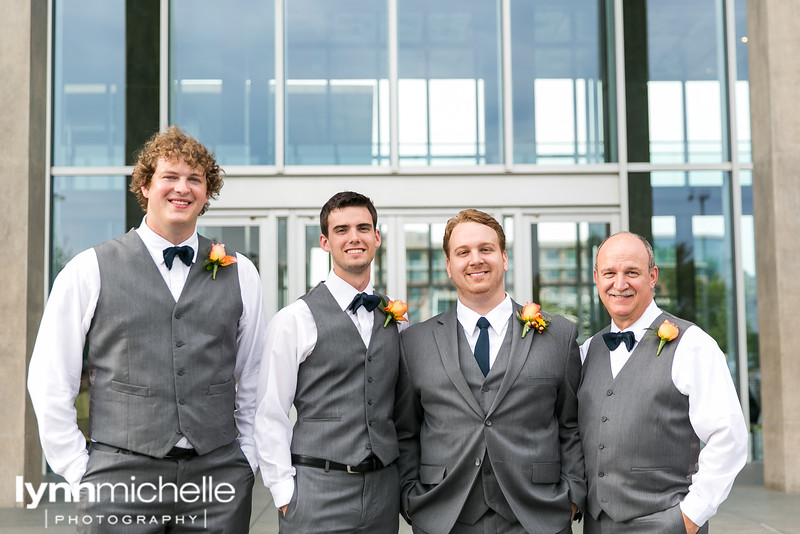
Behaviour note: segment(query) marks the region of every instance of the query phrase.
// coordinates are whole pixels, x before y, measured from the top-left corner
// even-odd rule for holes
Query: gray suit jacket
[[[412,524],[432,534],[449,532],[455,523],[487,453],[502,491],[515,515],[527,532],[545,534],[561,531],[570,523],[571,501],[583,509],[586,496],[583,459],[577,425],[577,391],[581,366],[575,325],[561,317],[555,317],[542,335],[531,330],[522,340],[522,326],[514,315],[510,318],[511,352],[507,370],[493,404],[485,414],[470,389],[459,366],[456,311],[454,306],[447,312],[407,329],[401,336],[401,366],[397,389],[396,424],[400,448],[399,469],[402,484],[401,511]],[[514,314],[522,308],[514,302]]]

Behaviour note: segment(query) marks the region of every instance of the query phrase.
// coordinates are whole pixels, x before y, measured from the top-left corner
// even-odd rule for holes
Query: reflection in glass
[[[386,3],[367,0],[349,0],[334,2],[327,0],[294,0],[286,3],[286,137],[285,160],[287,164],[306,165],[338,164],[389,165],[387,14]]]
[[[511,40],[513,84],[514,148],[514,163],[549,164],[600,163],[612,160],[605,153],[604,71],[601,62],[606,53],[601,28],[601,2],[587,0],[511,0]]]
[[[178,125],[214,150],[220,164],[239,165],[274,164],[275,125],[274,4],[273,0],[231,0],[224,2],[209,0],[172,0],[171,25],[170,122]],[[235,38],[229,33],[218,28],[235,28]]]
[[[215,243],[220,243],[224,244],[228,253],[238,252],[246,256],[251,260],[257,269],[259,269],[260,258],[259,247],[259,228],[256,226],[249,227],[235,226],[210,226],[202,225],[202,219],[200,219],[197,229],[198,233],[206,237]],[[198,251],[198,258],[202,258],[203,262],[209,251]]]
[[[627,1],[625,12],[626,28],[635,29],[646,25],[646,34],[639,31],[626,32],[626,73],[629,102],[628,109],[629,156],[631,161],[650,161],[654,163],[718,163],[729,159],[729,148],[727,144],[727,123],[726,68],[724,60],[724,33],[721,1],[716,0],[649,0],[644,4]],[[646,102],[646,109],[639,109],[639,102]]]
[[[544,312],[563,316],[578,325],[578,339],[580,343],[608,324],[609,320],[594,288],[593,273],[594,256],[598,245],[608,236],[609,226],[605,223],[545,222],[531,225],[532,252],[533,300],[541,305]]]
[[[51,265],[50,271],[51,283],[67,262],[80,252],[123,234],[125,230],[125,210],[126,176],[53,176],[52,181],[52,220]]]
[[[737,79],[735,83],[736,105],[736,121],[739,156],[740,162],[752,162],[752,157],[750,123],[749,76],[748,41],[746,13],[746,0],[735,0],[735,48],[737,71]]]
[[[501,163],[502,150],[502,117],[501,113],[499,3],[481,0],[442,0],[432,3],[428,0],[409,0],[398,3],[398,56],[399,156],[401,165],[472,165]]]
[[[442,246],[445,224],[408,223],[404,225],[406,245],[406,280],[409,310],[408,315],[411,324],[421,322],[447,310],[457,302],[456,290],[449,280],[446,269],[446,259]]]
[[[55,4],[54,32],[53,101],[53,164],[61,166],[104,166],[125,164],[125,64],[125,2],[121,0],[57,0]]]
[[[659,275],[655,293],[657,303],[663,309],[697,324],[715,339],[725,354],[733,376],[737,374],[737,353],[733,269],[733,262],[730,200],[728,192],[730,188],[730,174],[720,171],[694,171],[687,174],[683,183],[666,184],[657,177],[661,173],[652,172],[652,214],[650,228]],[[636,179],[647,179],[648,174],[641,174]]]

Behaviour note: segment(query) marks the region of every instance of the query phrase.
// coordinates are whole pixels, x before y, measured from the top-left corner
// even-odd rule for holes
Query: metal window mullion
[[[398,67],[397,0],[388,0],[388,35],[389,89],[389,118],[390,166],[391,172],[395,173],[399,172],[399,123],[398,94],[399,88]]]
[[[625,67],[623,5],[622,0],[614,0],[614,37],[617,116],[617,137],[619,172],[620,229],[629,230],[628,173],[626,106]]]
[[[511,37],[510,0],[501,0],[501,60],[503,131],[504,170],[512,173],[514,164],[513,103],[511,53]]]
[[[169,39],[170,35],[169,31],[170,19],[170,0],[161,0],[160,5],[160,25],[159,29],[160,39],[159,54],[160,58],[159,63],[159,130],[163,132],[168,128],[169,123],[170,64],[169,59],[170,43]],[[175,89],[177,92],[177,85]]]
[[[731,197],[731,217],[735,316],[737,331],[737,366],[740,401],[745,420],[750,422],[749,405],[749,390],[747,348],[745,298],[745,288],[742,259],[741,235],[742,199],[739,175],[740,170],[739,163],[736,105],[736,83],[737,77],[735,21],[735,0],[725,0],[724,5],[725,39],[728,93],[728,131],[732,169],[730,176]],[[752,460],[752,449],[748,458]]]
[[[275,108],[274,112],[275,122],[275,169],[278,174],[282,174],[285,170],[285,122],[286,118],[285,97],[286,82],[285,39],[285,24],[284,20],[285,12],[284,0],[275,0],[274,23],[275,41],[275,85],[274,89],[275,99]]]

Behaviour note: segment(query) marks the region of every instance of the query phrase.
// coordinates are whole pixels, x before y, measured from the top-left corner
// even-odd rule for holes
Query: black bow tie
[[[613,351],[619,346],[621,342],[624,342],[627,349],[630,353],[634,345],[635,341],[634,333],[630,331],[624,331],[622,332],[610,332],[602,335],[603,339],[609,350]]]
[[[356,295],[346,310],[352,311],[354,314],[360,306],[364,306],[365,309],[370,312],[377,308],[381,301],[381,297],[374,295],[370,295],[362,292]]]
[[[190,266],[194,253],[192,247],[187,245],[183,246],[177,246],[169,247],[163,250],[163,255],[165,263],[168,269],[172,268],[175,256],[177,255],[186,266]]]

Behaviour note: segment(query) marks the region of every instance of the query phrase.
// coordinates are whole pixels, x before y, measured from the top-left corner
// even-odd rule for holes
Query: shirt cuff
[[[288,505],[292,498],[294,491],[294,477],[275,483],[270,488],[271,495],[276,508],[280,508],[285,505]]]
[[[88,452],[84,452],[64,468],[61,474],[70,485],[76,485],[81,481],[86,471],[89,456]]]
[[[716,508],[712,507],[705,503],[695,494],[690,491],[685,498],[680,504],[681,511],[693,522],[697,525],[701,527],[716,513]]]

